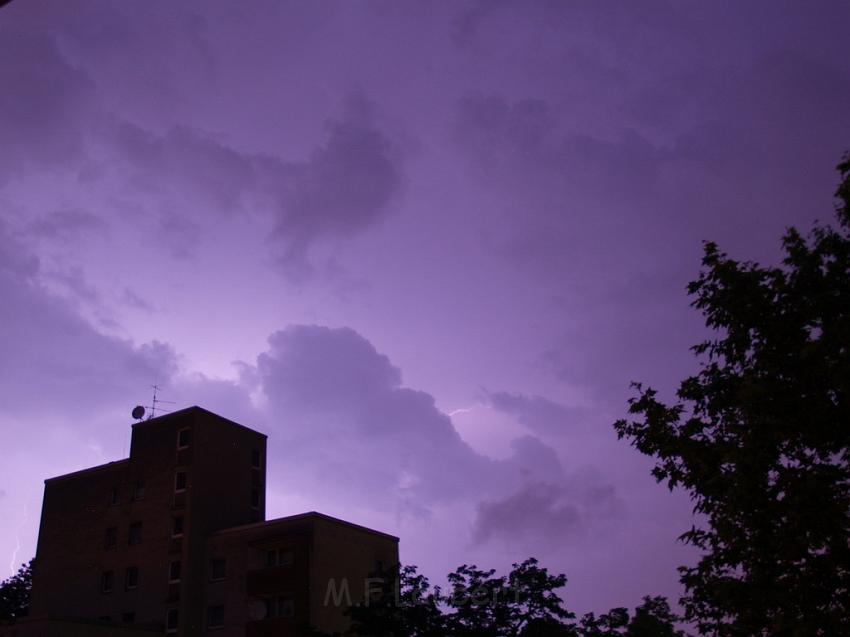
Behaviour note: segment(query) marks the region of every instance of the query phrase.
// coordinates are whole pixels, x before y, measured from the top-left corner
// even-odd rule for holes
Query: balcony
[[[286,565],[259,569],[248,571],[246,575],[246,586],[248,595],[256,597],[262,597],[285,592],[291,592],[299,590],[306,590],[308,586],[308,576],[305,568],[300,568],[296,565]]]
[[[247,622],[245,635],[248,637],[299,637],[306,634],[301,628],[301,624],[294,618],[273,618]]]

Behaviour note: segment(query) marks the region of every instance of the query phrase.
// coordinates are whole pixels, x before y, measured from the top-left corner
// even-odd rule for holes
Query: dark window
[[[117,547],[117,527],[110,527],[106,529],[105,536],[104,544],[105,548],[109,549]]]
[[[178,609],[172,608],[167,610],[166,619],[166,632],[176,632],[178,628],[179,620],[179,614]]]
[[[269,598],[265,600],[266,610],[266,618],[272,618],[279,617],[286,618],[290,618],[294,616],[294,599],[290,596]]]
[[[144,499],[145,493],[145,484],[141,481],[136,481],[133,487],[132,496],[132,500],[139,500]]]
[[[294,616],[294,601],[292,597],[278,597],[278,617],[290,617]]]
[[[98,617],[98,621],[105,622],[110,622],[111,620],[111,616],[105,615]]]
[[[178,471],[175,475],[175,492],[181,492],[186,490],[187,486],[187,473],[184,471]]]
[[[117,487],[113,487],[111,491],[109,504],[113,506],[118,504],[119,500],[119,491]]]
[[[138,587],[139,575],[139,571],[138,567],[133,566],[127,568],[125,574],[125,589],[128,590],[136,589]]]
[[[190,431],[187,427],[186,429],[181,429],[178,433],[178,449],[185,449],[189,447],[191,438]]]
[[[124,612],[123,614],[122,612],[122,617],[121,621],[125,623],[134,623],[135,621],[135,613],[133,612]]]
[[[220,580],[226,578],[226,560],[223,558],[215,558],[211,560],[211,573],[210,578],[213,580]]]
[[[214,628],[223,627],[224,623],[224,605],[214,605],[209,607],[208,608],[208,628]]]
[[[181,561],[173,561],[170,563],[169,574],[169,582],[179,582],[181,578]]]
[[[254,508],[259,508],[260,504],[260,494],[259,489],[251,489],[251,506]]]
[[[181,516],[177,516],[172,519],[172,536],[177,537],[182,536],[184,531],[184,518]]]
[[[114,573],[112,570],[102,571],[101,578],[101,593],[111,593],[113,589],[114,583]]]
[[[130,524],[129,531],[129,535],[128,544],[133,545],[141,543],[142,529],[142,522],[135,522]]]
[[[293,551],[286,549],[273,549],[267,551],[267,566],[284,566],[291,565],[294,560],[294,555]]]
[[[260,451],[255,449],[256,450],[252,450],[251,461],[252,467],[257,468],[261,468],[261,455]]]

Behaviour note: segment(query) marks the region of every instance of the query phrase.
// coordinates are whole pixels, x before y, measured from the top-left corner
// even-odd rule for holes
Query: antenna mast
[[[153,390],[152,405],[151,403],[150,410],[151,410],[148,419],[154,418],[157,409],[159,404],[175,404],[175,401],[162,400],[157,398],[157,393],[160,389],[159,385],[155,383],[150,386]],[[161,412],[170,413],[170,410],[160,408],[159,408]]]

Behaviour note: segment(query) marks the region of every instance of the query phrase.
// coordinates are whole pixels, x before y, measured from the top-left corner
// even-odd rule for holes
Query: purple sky
[[[784,226],[830,219],[838,158],[850,145],[850,59],[845,55],[850,3],[832,2],[422,2],[220,2],[15,1],[0,11],[0,513],[0,576],[34,554],[43,478],[126,456],[132,405],[150,402],[149,385],[157,380],[178,407],[198,404],[270,434],[269,516],[315,509],[400,535],[402,557],[436,580],[464,561],[502,569],[531,555],[570,578],[566,603],[579,612],[636,604],[643,594],[679,595],[675,567],[691,557],[675,538],[691,525],[688,499],[653,483],[647,460],[615,437],[611,423],[625,413],[631,379],[655,385],[667,395],[695,365],[687,348],[701,336],[701,318],[689,308],[683,286],[698,273],[702,239],[714,239],[735,256],[773,262]]]

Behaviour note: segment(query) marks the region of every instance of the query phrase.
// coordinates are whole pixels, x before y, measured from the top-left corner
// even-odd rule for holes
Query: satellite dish
[[[145,414],[145,409],[142,405],[138,405],[134,407],[131,413],[132,417],[137,420],[141,420]]]

